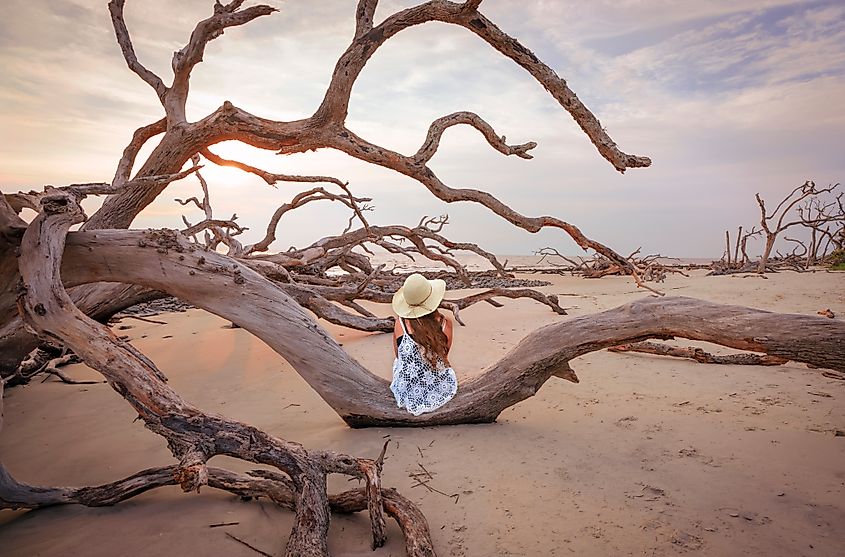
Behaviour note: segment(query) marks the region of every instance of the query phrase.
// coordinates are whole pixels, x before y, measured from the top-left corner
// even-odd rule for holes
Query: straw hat
[[[395,294],[392,301],[392,307],[396,314],[403,318],[418,318],[433,312],[438,308],[445,295],[446,287],[445,281],[440,279],[429,280],[420,274],[415,273],[407,277],[403,285]]]

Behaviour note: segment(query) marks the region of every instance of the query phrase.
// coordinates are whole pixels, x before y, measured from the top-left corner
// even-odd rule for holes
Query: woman
[[[409,276],[393,297],[392,306],[398,316],[394,330],[394,353],[396,357],[393,366],[393,379],[390,386],[399,407],[405,408],[414,416],[436,410],[450,400],[457,392],[457,380],[447,356],[452,342],[452,322],[437,311],[446,291],[445,281],[439,279],[429,280],[417,273]]]

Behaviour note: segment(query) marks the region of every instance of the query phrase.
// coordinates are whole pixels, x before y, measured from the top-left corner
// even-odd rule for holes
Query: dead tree
[[[843,193],[839,193],[831,200],[814,197],[806,200],[798,206],[797,211],[803,227],[810,230],[810,235],[806,249],[805,268],[823,261],[832,250],[841,249],[843,238],[845,234],[845,206],[843,206]]]
[[[66,346],[102,375],[138,412],[148,428],[165,437],[179,465],[150,471],[98,488],[33,488],[15,481],[5,470],[0,471],[0,499],[5,507],[33,507],[58,503],[109,504],[164,483],[179,483],[186,491],[212,484],[236,491],[274,489],[276,502],[285,501],[297,514],[286,552],[290,555],[325,555],[330,502],[325,485],[326,473],[343,473],[367,482],[362,493],[341,494],[347,508],[366,506],[373,525],[373,547],[384,542],[383,508],[404,526],[410,555],[433,555],[424,520],[414,507],[380,486],[380,463],[327,452],[312,452],[243,424],[203,413],[166,386],[164,375],[143,355],[88,316],[107,316],[154,291],[174,294],[264,335],[282,320],[284,333],[275,339],[300,367],[308,359],[301,353],[309,338],[334,345],[328,356],[353,365],[352,383],[358,368],[314,322],[283,289],[318,302],[309,307],[332,305],[326,289],[366,291],[367,281],[353,285],[320,284],[319,278],[302,284],[270,256],[241,261],[234,258],[264,252],[264,244],[245,247],[234,237],[243,230],[234,219],[218,220],[212,215],[206,183],[203,201],[192,201],[205,212],[205,220],[184,230],[194,243],[174,231],[124,232],[138,214],[173,182],[197,171],[197,154],[214,164],[233,166],[260,176],[267,182],[338,184],[355,207],[358,203],[337,178],[277,174],[216,156],[210,149],[221,141],[236,140],[284,155],[327,147],[411,177],[445,202],[469,201],[482,204],[510,222],[533,233],[547,226],[562,229],[584,249],[591,248],[627,267],[627,263],[610,248],[584,236],[576,226],[551,216],[525,217],[483,191],[448,187],[428,166],[446,129],[455,125],[471,125],[500,153],[528,158],[536,143],[508,144],[479,115],[462,111],[434,120],[418,152],[405,156],[361,138],[345,126],[350,91],[369,58],[389,39],[408,27],[435,21],[463,27],[524,68],[569,112],[603,156],[618,170],[649,165],[651,160],[621,152],[593,115],[553,70],[478,12],[480,0],[459,3],[436,0],[393,13],[377,26],[373,20],[377,1],[360,0],[356,12],[356,29],[350,46],[339,59],[322,103],[310,117],[294,121],[275,121],[255,116],[229,102],[194,123],[187,120],[186,107],[192,69],[202,60],[206,45],[229,29],[275,12],[266,4],[243,8],[244,1],[216,2],[212,15],[197,24],[187,44],[172,57],[173,77],[169,85],[137,58],[124,17],[124,0],[111,0],[108,5],[117,39],[128,67],[153,89],[162,106],[164,117],[138,129],[125,149],[110,183],[82,184],[37,193],[3,196],[0,205],[2,289],[0,296],[0,351],[5,369],[13,369],[39,341]],[[301,253],[277,255],[293,265],[327,268],[320,259],[332,256],[340,267],[365,272],[368,263],[350,250],[361,237],[406,252],[393,238],[405,237],[417,251],[444,261],[450,249],[464,249],[439,239],[437,222],[422,223],[415,229],[372,230],[363,220],[364,232],[349,231]],[[281,471],[259,487],[240,477],[232,488],[231,476],[207,468],[206,461],[218,453],[275,466]],[[282,315],[272,316],[273,308],[245,306],[243,298],[227,295],[232,290],[263,292],[281,304]],[[128,266],[146,276],[110,279],[119,252],[135,261]],[[88,219],[81,212],[78,201],[86,195],[108,195],[101,208]],[[106,246],[96,256],[106,269],[71,247],[76,239]],[[176,265],[157,277],[141,268],[154,253]],[[25,206],[39,214],[29,226],[16,215]],[[157,141],[145,161],[135,162],[140,151],[151,140]],[[203,301],[173,285],[187,282]],[[344,369],[320,360],[320,373]],[[70,225],[84,221],[83,231],[67,235]],[[232,309],[241,306],[234,314],[215,307],[215,299]],[[324,199],[334,196],[325,190],[309,194]],[[215,253],[222,242],[232,257]],[[311,385],[326,394],[319,378]],[[340,411],[350,406],[335,396]],[[274,278],[274,282],[253,270],[253,266]],[[64,287],[81,286],[70,296]],[[254,319],[264,320],[265,326],[256,328]],[[471,302],[455,301],[457,309]]]
[[[714,275],[755,272],[761,275],[768,270],[786,269],[799,271],[804,270],[822,259],[837,246],[837,240],[845,226],[845,208],[843,204],[843,192],[832,196],[838,187],[838,183],[825,188],[817,188],[814,182],[808,181],[791,191],[778,205],[771,214],[767,212],[764,201],[759,194],[755,194],[761,216],[759,229],[754,227],[743,235],[741,226],[738,231],[733,260],[731,254],[730,232],[726,231],[726,247],[721,260],[712,264],[711,268]],[[778,238],[790,228],[800,229],[810,235],[807,239],[783,237],[793,245],[791,253],[781,253],[775,248]],[[747,240],[759,234],[765,235],[765,243],[759,261],[755,264],[750,261],[747,252]]]
[[[480,1],[462,3],[434,0],[391,14],[378,24],[373,20],[377,0],[360,0],[356,12],[356,27],[352,41],[338,61],[321,104],[310,117],[292,121],[276,121],[254,115],[229,102],[197,121],[189,122],[185,112],[192,70],[202,60],[206,45],[231,28],[274,13],[276,8],[264,5],[242,8],[243,0],[215,4],[213,15],[198,23],[186,45],[172,56],[173,77],[169,85],[138,60],[124,16],[124,0],[112,0],[108,4],[116,37],[128,67],[152,89],[162,105],[164,117],[136,130],[124,151],[109,186],[107,199],[83,226],[85,230],[128,228],[136,216],[165,190],[168,182],[154,178],[176,175],[197,153],[213,164],[229,165],[257,175],[267,182],[344,184],[339,179],[326,176],[304,176],[273,173],[242,162],[223,159],[212,152],[213,146],[222,141],[235,140],[282,155],[300,153],[321,148],[334,149],[371,164],[381,166],[412,178],[442,201],[479,203],[516,226],[535,233],[545,227],[559,228],[584,249],[592,249],[635,273],[624,258],[603,244],[583,235],[575,225],[551,216],[530,217],[518,213],[488,193],[473,189],[453,188],[441,181],[427,164],[437,151],[443,132],[455,125],[469,125],[478,131],[501,154],[529,159],[536,143],[507,144],[480,115],[469,112],[457,112],[434,120],[416,153],[404,155],[364,139],[347,128],[345,124],[352,87],[372,55],[396,34],[415,25],[436,22],[462,27],[526,70],[576,121],[600,154],[619,171],[651,165],[648,158],[623,153],[591,112],[557,74],[520,43],[479,12]],[[154,294],[141,289],[127,290],[126,286],[97,284],[71,291],[72,298],[85,313],[101,319]],[[38,343],[14,315],[0,314],[0,369],[7,376]],[[157,141],[145,161],[135,161],[140,151],[149,141]],[[0,301],[0,311],[8,307],[8,302]]]
[[[730,230],[725,230],[726,242],[726,247],[722,258],[722,262],[726,268],[731,269],[739,268],[747,262],[747,255],[745,251],[746,242],[749,237],[754,234],[754,230],[744,236],[742,233],[743,227],[739,225],[733,250],[733,259],[731,256],[731,249]],[[740,253],[742,253],[742,259],[740,259]]]
[[[832,218],[824,215],[816,219],[805,220],[799,213],[797,220],[792,213],[798,204],[805,200],[818,199],[824,194],[834,191],[840,184],[836,184],[825,188],[818,189],[813,181],[807,181],[802,185],[797,187],[779,203],[771,214],[767,213],[764,200],[760,197],[759,193],[755,195],[761,214],[760,225],[766,237],[766,242],[757,269],[757,273],[761,274],[765,272],[771,254],[778,236],[787,229],[797,226],[818,226],[830,221]]]
[[[174,231],[109,231],[77,231],[68,234],[61,274],[64,283],[70,286],[101,280],[139,284],[164,291],[233,322],[259,337],[286,359],[347,423],[356,427],[375,425],[435,425],[494,421],[502,410],[533,395],[539,387],[572,359],[595,350],[650,338],[680,337],[754,351],[841,371],[845,366],[845,323],[816,316],[784,315],[684,298],[648,298],[610,311],[572,319],[540,329],[526,338],[509,354],[477,377],[462,385],[453,401],[438,411],[415,417],[397,408],[387,382],[364,368],[352,358],[301,309],[279,286],[232,257],[202,250]]]
[[[198,203],[207,218],[182,232],[171,230],[126,231],[134,218],[172,182],[197,172],[198,164],[182,170],[198,154],[212,163],[234,166],[262,177],[266,182],[325,183],[341,187],[342,195],[314,189],[305,196],[348,203],[352,211],[360,202],[335,178],[276,174],[215,156],[209,149],[218,142],[235,139],[282,155],[329,147],[413,178],[442,200],[478,202],[517,226],[533,232],[545,227],[561,228],[582,247],[592,249],[636,277],[638,272],[625,257],[582,234],[574,225],[553,217],[525,217],[483,191],[447,187],[428,166],[444,131],[452,125],[471,125],[500,153],[528,158],[534,142],[510,145],[477,115],[462,111],[434,121],[418,152],[407,156],[369,142],[347,129],[345,122],[351,87],[373,53],[395,34],[414,25],[437,21],[463,27],[527,70],[570,113],[601,154],[619,171],[651,164],[647,158],[623,154],[562,79],[515,39],[505,34],[478,11],[480,0],[458,3],[435,0],[397,12],[375,26],[376,0],[358,2],[355,35],[337,64],[324,99],[311,117],[284,123],[254,116],[229,102],[197,122],[187,122],[185,111],[191,71],[202,59],[206,44],[230,28],[276,11],[265,5],[242,8],[243,0],[215,4],[213,14],[198,24],[186,46],[173,55],[173,79],[169,86],[137,59],[123,15],[124,0],[108,3],[117,39],[129,68],[155,91],[166,116],[134,132],[110,183],[77,184],[33,194],[0,195],[0,353],[16,367],[36,341],[67,347],[94,369],[132,406],[149,429],[165,438],[178,464],[147,470],[110,484],[91,488],[35,487],[18,482],[0,466],[0,508],[33,508],[54,504],[108,505],[162,485],[178,484],[188,492],[206,485],[243,495],[265,496],[295,512],[294,526],[286,545],[287,555],[325,555],[330,512],[369,511],[374,548],[384,543],[384,512],[394,517],[403,530],[409,555],[434,555],[425,521],[414,505],[380,483],[382,459],[363,459],[327,451],[312,451],[242,423],[205,413],[168,387],[164,374],[145,355],[90,317],[130,303],[132,296],[151,291],[169,294],[244,327],[286,359],[349,426],[423,426],[494,421],[502,410],[531,396],[552,376],[577,381],[569,362],[580,355],[623,343],[674,336],[714,342],[840,371],[845,370],[845,323],[816,316],[783,315],[683,298],[646,299],[602,313],[561,322],[532,333],[501,360],[462,386],[454,400],[436,412],[416,417],[397,409],[387,382],[360,365],[333,340],[304,308],[320,308],[327,316],[334,296],[385,296],[373,286],[377,271],[349,247],[370,241],[398,247],[397,237],[406,238],[417,251],[448,256],[437,221],[424,221],[415,228],[369,226],[357,210],[362,229],[348,230],[301,250],[265,255],[263,245],[244,246],[235,238],[240,228],[235,219],[215,220],[206,196]],[[243,476],[208,467],[208,461],[218,454],[273,466],[279,471]],[[338,473],[362,480],[366,487],[331,496],[326,493],[326,474]],[[352,270],[350,281],[325,284],[326,257]],[[101,208],[87,220],[78,202],[86,195],[108,195]],[[148,141],[161,137],[133,177],[136,155]],[[34,208],[39,215],[29,224],[16,215],[23,206]],[[457,310],[484,298],[452,300]],[[357,314],[360,324],[374,320],[353,306]],[[84,223],[80,231],[67,232],[73,223]],[[210,248],[226,243],[227,255]]]
[[[713,261],[710,265],[710,271],[707,275],[720,275],[740,273],[750,273],[755,271],[758,265],[752,262],[747,252],[748,246],[748,240],[753,238],[762,233],[763,231],[753,226],[749,232],[742,233],[743,228],[741,225],[738,229],[733,261],[724,255],[720,261]],[[726,230],[726,236],[729,237],[729,233]]]
[[[166,378],[152,362],[129,344],[115,337],[109,328],[92,320],[76,308],[64,289],[60,275],[67,233],[70,226],[85,219],[76,197],[65,192],[42,196],[40,213],[22,236],[19,269],[24,283],[16,305],[27,325],[45,338],[68,346],[90,366],[103,374],[109,384],[129,402],[150,430],[164,437],[179,465],[165,469],[145,470],[125,480],[97,488],[72,489],[62,488],[44,490],[18,483],[0,464],[0,508],[29,508],[51,504],[74,502],[90,505],[110,504],[160,485],[179,484],[186,493],[212,484],[210,476],[217,475],[216,486],[238,493],[267,490],[251,486],[256,481],[226,472],[210,472],[206,463],[212,457],[221,454],[276,467],[286,475],[270,474],[270,486],[286,494],[287,506],[295,511],[295,524],[286,545],[286,555],[328,555],[326,540],[329,522],[330,507],[325,478],[330,473],[344,474],[366,481],[362,494],[340,494],[341,498],[363,496],[372,522],[374,549],[386,541],[383,508],[390,512],[391,503],[398,508],[394,515],[402,526],[403,518],[414,516],[416,523],[404,528],[410,555],[434,555],[424,520],[412,503],[400,497],[385,505],[380,479],[383,454],[377,461],[356,458],[326,451],[306,451],[301,445],[276,438],[243,423],[207,414],[184,400],[166,384]]]
[[[244,424],[203,413],[166,386],[162,372],[137,350],[79,311],[65,292],[65,287],[103,280],[135,284],[167,292],[245,327],[284,357],[350,426],[423,426],[494,421],[502,410],[533,395],[552,376],[578,381],[569,361],[591,351],[650,338],[681,337],[766,353],[777,358],[805,362],[821,368],[845,371],[845,323],[817,316],[783,315],[685,298],[650,298],[595,315],[576,318],[537,330],[478,377],[465,383],[451,403],[433,413],[417,417],[397,409],[386,381],[360,366],[277,285],[233,257],[206,250],[174,230],[128,231],[118,230],[67,232],[70,225],[83,217],[73,190],[56,190],[41,198],[41,213],[29,226],[17,219],[3,201],[0,213],[9,224],[2,237],[20,250],[19,267],[22,279],[17,307],[27,324],[46,339],[69,347],[102,375],[133,406],[151,430],[165,437],[179,465],[146,470],[114,483],[92,488],[42,488],[20,483],[0,467],[0,507],[31,508],[54,504],[108,505],[159,486],[178,484],[190,492],[205,484],[239,494],[266,496],[296,512],[296,523],[286,548],[289,555],[324,555],[329,509],[369,510],[373,522],[374,546],[383,541],[382,509],[395,517],[405,532],[409,555],[433,555],[425,524],[418,510],[396,493],[379,486],[380,462],[320,451],[310,452]],[[241,476],[207,467],[206,462],[218,453],[275,466],[283,473]],[[325,493],[325,473],[343,473],[367,481],[367,488],[330,497]]]

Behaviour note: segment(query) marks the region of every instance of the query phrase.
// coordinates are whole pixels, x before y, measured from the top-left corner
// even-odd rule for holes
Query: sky
[[[725,0],[686,2],[663,0],[525,1],[484,0],[479,9],[562,76],[625,152],[652,157],[653,167],[618,173],[602,158],[565,110],[526,72],[463,28],[433,22],[404,31],[378,49],[353,88],[347,125],[354,132],[385,147],[410,155],[420,147],[431,120],[462,109],[477,112],[511,143],[538,142],[532,161],[504,156],[492,149],[474,129],[465,126],[449,128],[430,166],[448,186],[484,189],[527,216],[551,215],[575,224],[587,235],[625,253],[641,247],[643,252],[682,257],[720,257],[726,231],[759,223],[756,191],[772,205],[807,179],[824,186],[845,179],[845,1]],[[159,119],[163,113],[153,90],[127,69],[115,40],[105,0],[3,0],[0,14],[0,190],[7,192],[89,181],[110,181],[121,153],[135,129]],[[208,46],[204,60],[193,72],[187,117],[197,121],[228,100],[256,115],[281,120],[308,117],[319,105],[336,61],[353,37],[355,1],[265,0],[280,11],[228,31]],[[416,224],[422,216],[449,213],[445,234],[454,240],[475,242],[498,254],[527,254],[546,246],[577,255],[579,248],[561,231],[548,229],[534,235],[514,227],[478,204],[444,204],[411,179],[328,150],[283,157],[235,143],[217,145],[216,152],[279,173],[332,175],[348,182],[355,195],[373,198],[374,212],[367,214],[371,224]],[[213,0],[127,0],[126,19],[139,59],[169,84],[171,55],[185,44],[196,22],[212,13]],[[280,183],[276,190],[254,176],[208,164],[203,168],[217,217],[239,216],[245,243],[259,239],[273,210],[301,190],[300,185]],[[275,250],[304,245],[345,228],[348,210],[328,202],[299,209],[282,219]],[[133,227],[181,227],[183,214],[191,223],[201,220],[200,212],[173,201],[201,193],[195,177],[174,183],[134,221]],[[416,2],[382,0],[375,21]],[[99,201],[85,201],[90,215]]]

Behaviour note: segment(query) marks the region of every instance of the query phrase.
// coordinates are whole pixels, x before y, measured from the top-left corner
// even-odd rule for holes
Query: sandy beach
[[[602,555],[728,555],[839,556],[845,552],[845,443],[845,384],[798,363],[774,367],[708,365],[656,356],[599,352],[573,361],[580,385],[553,378],[532,398],[505,411],[496,424],[412,429],[350,429],[276,353],[245,331],[200,310],[157,316],[166,326],[125,318],[114,328],[158,364],[176,390],[203,409],[253,424],[271,433],[315,449],[331,449],[375,458],[388,435],[390,439],[383,479],[417,503],[428,519],[439,556]],[[225,536],[227,531],[272,555],[281,555],[293,515],[266,501],[245,501],[207,487],[197,496],[168,486],[109,508],[57,507],[31,512],[0,511],[0,555],[12,556],[213,555],[254,556],[258,554]],[[0,448],[3,462],[19,480],[36,485],[93,485],[112,481],[148,467],[173,463],[163,440],[144,428],[128,405],[106,385],[67,385],[50,380],[8,390]],[[661,287],[666,293],[781,312],[811,314],[827,308],[845,318],[845,273],[781,273],[758,277],[705,277],[702,270],[687,276],[671,275]],[[503,309],[480,303],[461,312],[467,327],[456,327],[452,361],[460,380],[478,373],[539,327],[565,318],[530,300],[505,300]],[[553,281],[541,291],[557,294],[572,316],[590,314],[648,295],[625,277],[585,280],[579,277],[524,275]],[[371,552],[368,519],[363,515],[333,518],[329,540],[334,556],[404,556],[402,537],[391,523],[387,546]],[[388,378],[392,356],[389,336],[329,328],[337,340],[366,367]],[[213,463],[241,472],[256,466],[218,456]],[[75,379],[98,377],[82,364],[64,368]],[[425,469],[432,475],[431,492],[412,478]],[[377,315],[389,315],[389,306],[369,306]],[[333,492],[347,488],[346,479],[329,484]],[[726,349],[707,345],[708,352],[729,353]]]

